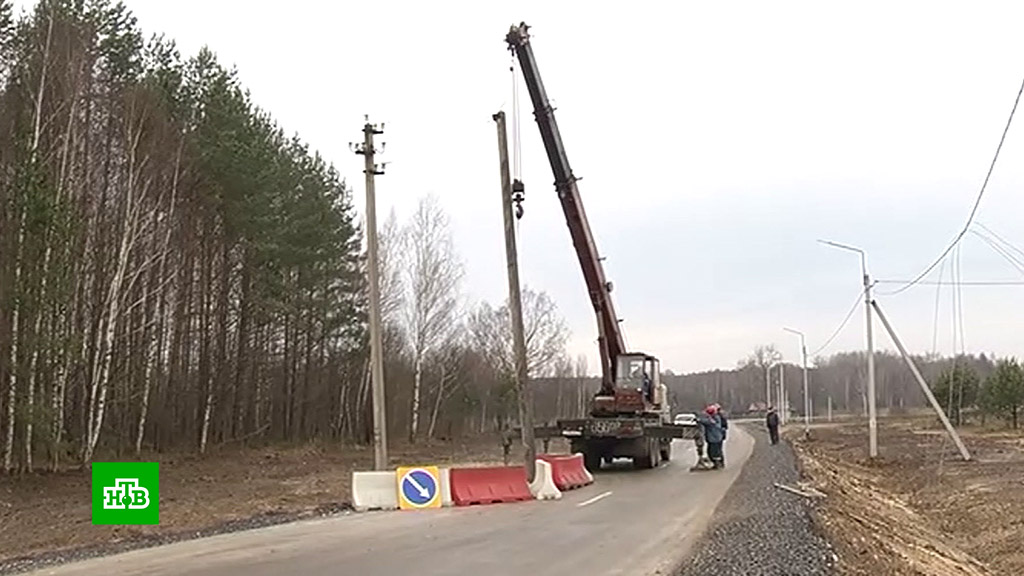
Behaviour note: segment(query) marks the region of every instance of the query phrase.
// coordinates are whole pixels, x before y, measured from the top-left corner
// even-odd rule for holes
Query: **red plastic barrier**
[[[544,454],[538,455],[538,459],[543,459],[551,464],[554,483],[559,490],[570,490],[591,484],[594,480],[587,474],[582,454],[577,453],[572,455],[560,455]]]
[[[521,501],[534,499],[528,486],[524,467],[454,468],[450,469],[450,486],[454,505],[465,506],[476,504],[486,504]]]

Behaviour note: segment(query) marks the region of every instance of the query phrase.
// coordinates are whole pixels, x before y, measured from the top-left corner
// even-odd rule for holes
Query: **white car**
[[[675,416],[674,420],[674,424],[681,425],[692,425],[697,423],[697,419],[695,413],[680,413]]]

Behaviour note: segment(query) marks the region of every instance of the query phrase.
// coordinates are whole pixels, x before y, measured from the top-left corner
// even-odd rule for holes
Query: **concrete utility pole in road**
[[[535,474],[536,443],[535,445],[532,389],[528,379],[520,287],[517,263],[517,251],[514,226],[512,183],[509,167],[505,115],[502,110],[492,116],[497,126],[502,195],[502,202],[509,288],[509,307],[512,323],[516,387],[518,393],[521,436],[525,451],[525,466],[528,482],[532,482]]]
[[[388,466],[383,353],[380,302],[378,247],[375,204],[375,176],[384,174],[383,167],[375,164],[374,136],[383,133],[383,124],[379,127],[369,123],[368,117],[363,129],[364,143],[352,145],[356,154],[363,155],[365,162],[364,171],[366,182],[366,222],[369,292],[369,322],[371,357],[371,382],[373,414],[374,469],[380,471],[386,470]]]
[[[807,355],[805,343],[805,338],[802,332],[788,328],[782,328],[786,331],[798,335],[801,343],[801,350],[803,381],[804,409],[804,430],[805,436],[809,434],[809,429],[811,406],[810,402],[808,378],[807,365]]]
[[[876,458],[878,454],[877,441],[877,421],[873,343],[872,324],[871,291],[871,282],[866,266],[866,253],[858,248],[826,240],[819,240],[821,243],[841,249],[859,253],[861,258],[862,273],[866,319],[867,364],[868,372],[867,394],[868,398],[869,434],[869,458]]]

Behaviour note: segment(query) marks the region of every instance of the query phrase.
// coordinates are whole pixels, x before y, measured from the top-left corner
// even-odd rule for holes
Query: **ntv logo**
[[[148,507],[150,502],[148,489],[139,485],[139,478],[123,479],[115,479],[115,486],[103,486],[103,508],[107,510],[144,509]]]
[[[94,462],[92,466],[92,524],[97,525],[152,525],[159,524],[160,505],[159,496],[159,462]]]

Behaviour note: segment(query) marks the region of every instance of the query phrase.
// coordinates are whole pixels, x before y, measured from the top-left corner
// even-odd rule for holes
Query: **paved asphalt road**
[[[752,452],[753,437],[737,427],[732,430],[726,445],[727,468],[719,471],[688,472],[695,459],[692,442],[675,442],[672,461],[654,470],[634,471],[626,459],[598,474],[593,485],[564,493],[560,501],[540,501],[407,512],[373,512],[294,523],[188,541],[39,570],[31,574],[62,576],[152,575],[231,576],[328,575],[349,574],[362,576],[480,574],[499,575],[619,575],[670,574],[703,531],[713,511]]]

